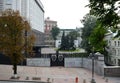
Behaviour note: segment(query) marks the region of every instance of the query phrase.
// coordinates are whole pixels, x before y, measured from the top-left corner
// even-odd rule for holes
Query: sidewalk
[[[53,83],[76,83],[75,80],[76,77],[78,77],[78,83],[83,83],[83,80],[87,81],[84,83],[90,83],[91,79],[92,76],[91,71],[88,70],[83,68],[72,68],[56,67],[36,67],[22,66],[18,66],[18,74],[20,77],[20,79],[18,79],[23,81],[26,80],[26,76],[28,79],[27,81],[34,80],[31,78],[35,78],[36,80],[34,81],[41,81],[45,82],[49,81]],[[6,65],[0,65],[0,80],[10,80],[10,76],[11,77],[13,72],[12,70],[12,66]],[[110,77],[105,77],[105,78],[102,76],[96,75],[95,73],[95,77],[94,75],[96,83],[120,83],[120,78]]]

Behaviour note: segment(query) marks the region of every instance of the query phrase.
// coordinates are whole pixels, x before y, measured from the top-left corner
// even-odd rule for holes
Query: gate
[[[56,53],[57,54],[51,54],[51,66],[64,66],[64,58],[63,54],[59,54],[58,50]]]

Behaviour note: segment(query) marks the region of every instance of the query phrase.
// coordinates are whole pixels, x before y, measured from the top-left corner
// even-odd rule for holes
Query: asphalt
[[[92,75],[91,71],[88,70],[83,68],[72,68],[56,67],[38,67],[22,66],[18,66],[18,76],[21,78],[17,79],[10,79],[13,74],[12,66],[10,65],[0,65],[0,80],[12,80],[27,81],[37,81],[48,82],[48,81],[52,83],[90,83]],[[94,78],[96,82],[97,83],[120,83],[120,78],[118,77],[108,77],[100,76],[96,74],[95,73]],[[76,82],[76,77],[78,78],[78,82]]]

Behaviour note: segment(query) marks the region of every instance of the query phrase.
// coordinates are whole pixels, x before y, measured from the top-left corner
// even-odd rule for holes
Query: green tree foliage
[[[69,48],[67,49],[71,50],[75,50],[74,43],[74,39],[75,41],[74,36],[75,35],[68,35],[69,39],[68,38],[69,43],[67,44],[69,44]]]
[[[120,18],[118,14],[118,13],[120,10],[120,0],[89,0],[90,3],[89,6],[91,8],[90,12],[91,14],[96,16],[97,18],[98,16],[98,20],[102,23],[102,25],[106,27],[104,28],[112,28],[116,29],[119,27],[117,26],[120,22]]]
[[[71,31],[68,35],[72,37],[73,40],[76,40],[78,36],[79,37],[80,36],[79,32],[75,30],[73,31]]]
[[[63,34],[61,40],[61,45],[60,50],[75,50],[76,48],[74,46],[74,40],[76,40],[79,35],[80,34],[76,31],[72,31],[68,34],[65,36],[65,31],[63,31]]]
[[[56,26],[52,28],[51,33],[54,40],[56,40],[57,35],[59,34],[60,30],[57,26]]]
[[[92,32],[95,27],[97,19],[95,16],[87,14],[82,21],[83,25],[84,25],[82,33],[82,37],[81,35],[82,38],[81,47],[85,49],[89,54],[91,52],[90,48],[91,50],[91,46],[89,44],[89,38]]]
[[[70,37],[68,38],[69,44],[68,42],[69,46],[69,50],[75,50],[76,47],[74,45],[74,40],[77,40],[77,37],[81,36],[80,35],[78,31],[74,30],[72,31],[66,36]]]
[[[61,45],[59,50],[65,50],[66,44],[65,32],[64,30],[62,36],[61,41]]]
[[[106,28],[103,28],[105,27],[101,25],[103,24],[97,23],[96,28],[95,27],[89,38],[90,43],[93,48],[94,46],[94,50],[98,52],[104,53],[104,50],[106,49],[104,49],[106,45],[106,41],[104,39],[105,35],[107,31],[106,32]]]
[[[3,11],[0,17],[0,51],[4,54],[10,58],[13,65],[14,74],[17,74],[17,64],[21,62],[22,60],[23,62],[24,56],[22,52],[25,50],[25,37],[24,33],[25,31],[30,32],[30,26],[28,22],[26,21],[24,21],[24,20],[20,15],[18,11],[8,10],[4,11]],[[26,50],[27,49],[29,53],[32,49],[33,44],[34,40],[34,36],[29,35],[27,38],[27,42],[28,42]]]

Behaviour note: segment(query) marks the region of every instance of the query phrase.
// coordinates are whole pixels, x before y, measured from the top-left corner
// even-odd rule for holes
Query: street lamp
[[[94,77],[94,59],[95,57],[94,48],[93,46],[92,58],[92,76],[91,83],[96,83]]]
[[[25,55],[27,59],[27,30],[25,30]]]

